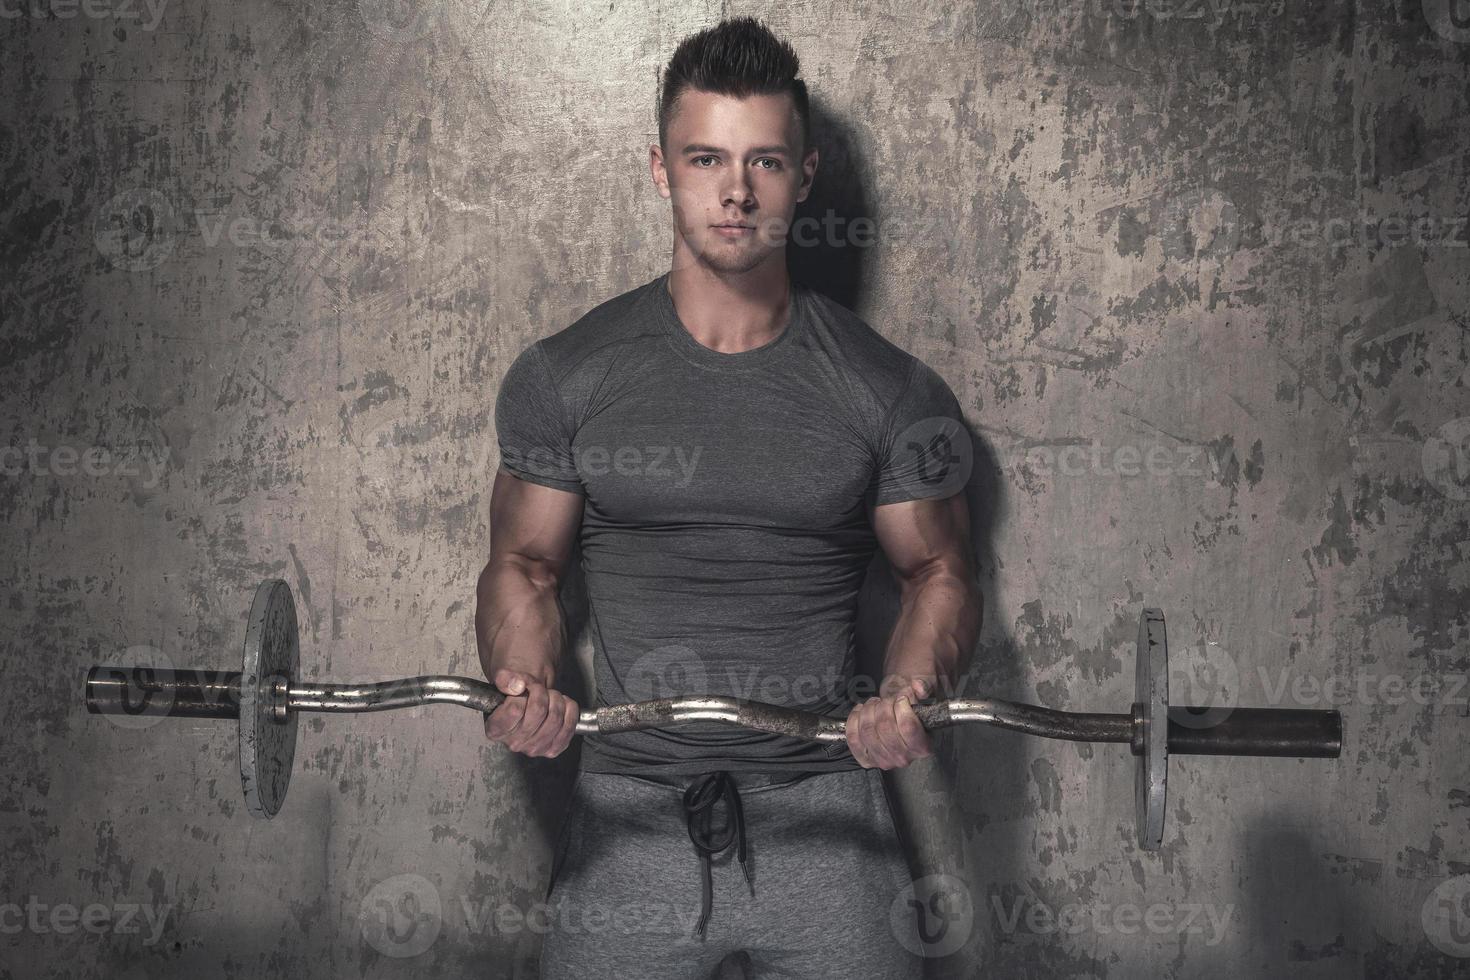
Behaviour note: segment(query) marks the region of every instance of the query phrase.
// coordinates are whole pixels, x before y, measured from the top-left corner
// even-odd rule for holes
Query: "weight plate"
[[[1136,757],[1135,782],[1135,809],[1140,848],[1150,851],[1157,850],[1161,845],[1164,828],[1168,768],[1167,745],[1169,696],[1168,691],[1168,653],[1164,615],[1159,608],[1145,608],[1141,614],[1137,644],[1135,706],[1139,713],[1141,729],[1142,752]]]
[[[287,582],[268,579],[258,587],[248,619],[240,687],[240,770],[247,808],[252,816],[269,819],[279,811],[287,791],[292,770],[297,731],[297,712],[285,711],[285,692],[298,670],[299,636],[293,597]]]

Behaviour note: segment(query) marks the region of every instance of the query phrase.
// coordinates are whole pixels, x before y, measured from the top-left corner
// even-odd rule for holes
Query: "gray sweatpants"
[[[712,911],[702,938],[694,934],[702,906],[702,864],[688,832],[683,790],[698,777],[684,777],[677,782],[586,772],[578,775],[555,854],[548,898],[549,920],[541,959],[542,980],[706,980],[724,962],[742,964],[749,978],[868,978],[872,980],[917,980],[922,974],[917,922],[903,889],[913,883],[879,770],[858,770],[797,778],[734,774],[744,818],[750,885],[732,847],[711,859]],[[714,828],[724,827],[725,803],[714,807]]]

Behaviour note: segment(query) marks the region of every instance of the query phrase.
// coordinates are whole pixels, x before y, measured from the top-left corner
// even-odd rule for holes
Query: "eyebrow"
[[[724,154],[728,152],[722,148],[701,144],[687,144],[681,152],[686,155],[692,153],[705,153]],[[789,148],[783,144],[774,145],[753,147],[749,152],[753,154],[779,154],[789,156]]]

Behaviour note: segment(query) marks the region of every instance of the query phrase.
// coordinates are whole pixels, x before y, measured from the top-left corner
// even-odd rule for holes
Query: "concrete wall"
[[[538,935],[494,910],[535,904],[576,755],[532,763],[485,743],[475,717],[446,707],[306,721],[285,812],[267,824],[244,813],[229,723],[173,720],[138,729],[81,711],[79,678],[92,662],[234,665],[252,592],[262,577],[290,581],[301,612],[304,676],[340,680],[476,671],[472,588],[486,548],[495,387],[523,346],[667,268],[670,221],[645,172],[657,72],[679,38],[728,12],[760,14],[797,44],[818,101],[825,160],[808,216],[834,215],[835,238],[793,257],[798,269],[947,377],[976,430],[976,543],[985,562],[988,622],[966,690],[1080,710],[1120,710],[1132,700],[1135,620],[1145,602],[1167,611],[1180,700],[1343,709],[1347,734],[1341,761],[1177,759],[1164,850],[1146,855],[1134,845],[1132,761],[1124,747],[1075,745],[974,728],[946,735],[936,758],[895,778],[924,896],[974,910],[935,932],[933,977],[1452,976],[1470,970],[1467,594],[1470,24],[1455,0],[1234,4],[1214,0],[715,5],[442,2],[408,18],[385,3],[16,0],[3,6],[0,402],[4,681],[0,686],[0,977],[533,976]],[[876,568],[868,647],[891,614],[892,588]],[[877,221],[878,244],[856,248],[848,236],[861,216]]]

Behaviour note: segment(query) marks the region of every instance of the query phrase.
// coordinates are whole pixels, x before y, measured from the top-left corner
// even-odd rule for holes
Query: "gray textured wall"
[[[974,908],[936,943],[933,975],[1030,977],[1447,976],[1470,972],[1467,572],[1470,16],[1462,0],[1294,3],[1152,0],[740,5],[536,4],[446,0],[411,19],[384,3],[6,0],[3,21],[0,404],[4,680],[0,687],[0,977],[534,976],[536,933],[483,915],[536,902],[575,755],[531,764],[485,743],[475,719],[452,707],[307,721],[284,814],[267,824],[244,813],[228,723],[170,720],[138,730],[80,711],[79,677],[95,661],[231,665],[254,583],[278,575],[297,591],[306,676],[341,680],[476,671],[472,588],[486,548],[495,386],[520,348],[667,268],[670,222],[645,173],[657,72],[679,38],[728,12],[759,13],[797,45],[818,100],[826,158],[808,215],[834,215],[835,241],[795,256],[796,267],[950,380],[977,434],[976,531],[986,570],[987,629],[966,689],[1079,710],[1119,710],[1131,700],[1133,623],[1145,601],[1168,612],[1178,689],[1239,704],[1343,708],[1348,733],[1341,761],[1187,759],[1175,763],[1166,847],[1148,856],[1133,845],[1131,759],[1121,746],[1080,746],[973,729],[947,735],[937,757],[897,777],[922,883]],[[893,599],[879,567],[868,628],[871,642]],[[406,932],[412,900],[439,901],[439,917]],[[864,215],[877,221],[877,244],[856,248],[847,235]],[[402,931],[371,926],[386,901]]]

